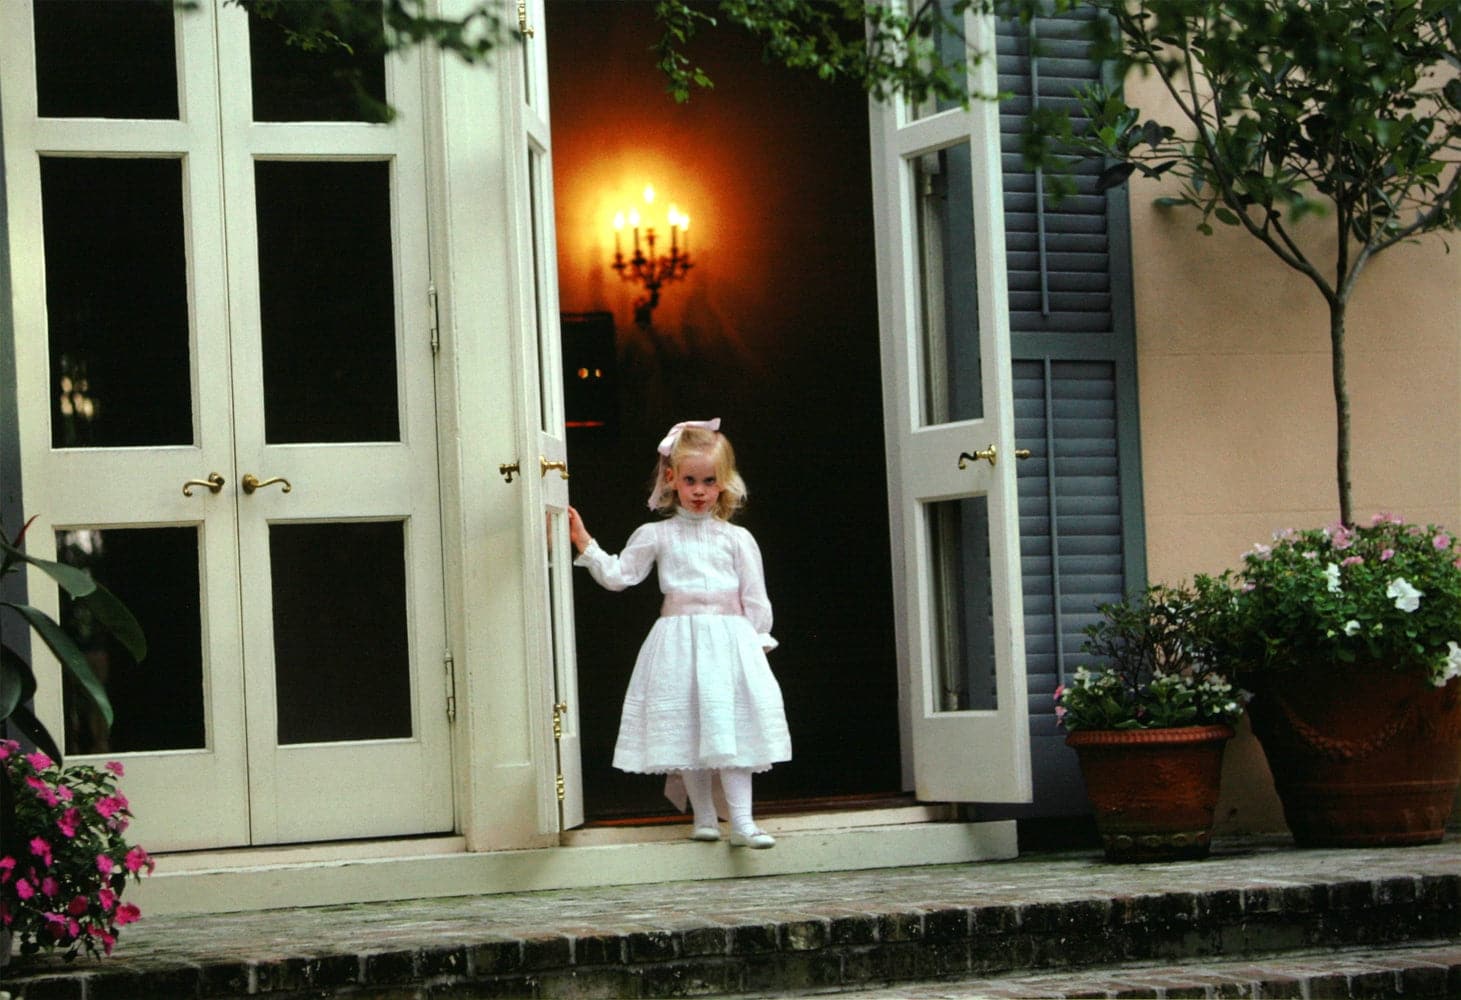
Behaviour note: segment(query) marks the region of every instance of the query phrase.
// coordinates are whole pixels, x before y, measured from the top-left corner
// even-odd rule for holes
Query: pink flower
[[[22,900],[27,900],[31,898],[35,895],[35,889],[31,882],[25,879],[18,879],[15,885],[15,892],[17,897]]]
[[[47,782],[34,776],[27,776],[25,780],[26,785],[34,790],[36,797],[49,806],[55,806],[59,801],[55,792]]]
[[[1341,561],[1341,566],[1348,566],[1362,564],[1364,561],[1363,557],[1356,555],[1348,557]]]
[[[99,853],[96,857],[96,863],[98,871],[104,875],[110,875],[115,869],[115,862],[107,855]]]
[[[81,821],[80,811],[73,807],[66,810],[57,820],[57,826],[68,839],[75,837]]]
[[[119,777],[124,776],[125,772],[123,764],[117,761],[109,761],[104,766],[106,770]]]
[[[1438,534],[1433,538],[1432,543],[1436,551],[1444,551],[1450,547],[1452,541],[1451,537],[1443,532]]]
[[[70,915],[79,917],[88,911],[90,904],[89,899],[84,895],[77,894],[68,905],[67,911]]]
[[[116,904],[116,894],[109,888],[103,887],[97,890],[98,901],[101,907],[104,912],[110,912]]]
[[[24,757],[31,767],[38,771],[42,771],[53,766],[53,761],[44,752],[37,751]]]
[[[138,907],[130,903],[119,905],[115,915],[115,924],[120,927],[136,921],[141,915]]]
[[[130,848],[125,858],[124,865],[129,873],[135,874],[145,866],[150,874],[155,867],[155,863],[141,846]]]
[[[16,740],[0,739],[0,760],[6,759],[19,749],[19,744]]]
[[[1381,551],[1379,558],[1383,562],[1388,561],[1395,556],[1395,551],[1389,547]]]
[[[1346,531],[1341,530],[1333,535],[1332,542],[1332,547],[1337,550],[1345,550],[1349,548],[1353,545],[1353,535]]]
[[[40,882],[40,889],[43,894],[48,897],[53,898],[59,894],[60,890],[60,885],[54,877],[47,876]]]
[[[45,866],[49,867],[52,863],[52,855],[50,846],[46,840],[40,837],[35,837],[30,842],[31,853],[36,856],[41,858]]]
[[[102,817],[110,819],[115,813],[127,808],[129,802],[119,794],[114,796],[106,796],[96,802],[95,809]]]
[[[14,858],[10,856],[0,857],[0,885],[4,885],[11,880],[14,868],[16,863]]]
[[[56,791],[57,797],[63,801],[72,801],[74,797],[72,789],[63,785],[57,787]]]

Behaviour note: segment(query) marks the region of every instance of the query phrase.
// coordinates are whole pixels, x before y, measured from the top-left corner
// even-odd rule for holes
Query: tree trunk
[[[1345,374],[1344,338],[1347,301],[1342,295],[1330,300],[1331,365],[1336,421],[1336,468],[1340,524],[1353,525],[1350,471],[1350,413]]]

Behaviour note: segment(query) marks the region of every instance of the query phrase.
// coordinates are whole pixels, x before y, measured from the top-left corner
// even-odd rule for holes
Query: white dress
[[[749,531],[708,514],[695,514],[679,508],[672,518],[636,528],[620,555],[608,555],[593,541],[576,560],[605,588],[616,592],[643,581],[657,563],[660,588],[666,596],[664,609],[641,647],[626,693],[613,763],[620,770],[641,773],[670,773],[681,770],[733,767],[762,771],[792,756],[781,691],[764,654],[778,644],[770,635],[772,616],[759,549]]]

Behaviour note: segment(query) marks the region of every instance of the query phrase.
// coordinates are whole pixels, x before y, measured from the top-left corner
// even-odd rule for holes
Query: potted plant
[[[1209,852],[1223,753],[1243,704],[1226,678],[1216,670],[1210,656],[1202,594],[1190,588],[1157,585],[1126,601],[1099,606],[1103,619],[1087,627],[1083,650],[1097,659],[1096,669],[1080,666],[1071,681],[1055,689],[1056,715],[1076,753],[1108,861],[1120,862],[1205,858]]]
[[[1254,695],[1249,708],[1254,731],[1264,749],[1295,842],[1310,846],[1376,846],[1435,842],[1442,838],[1461,776],[1461,550],[1449,531],[1382,513],[1363,525],[1281,532],[1244,554],[1242,568],[1197,582],[1210,591],[1214,647]]]
[[[44,752],[23,753],[17,741],[0,739],[0,780],[8,781],[15,795],[14,822],[18,850],[0,855],[0,920],[22,957],[59,948],[69,962],[83,949],[93,956],[111,953],[120,928],[141,916],[137,906],[120,901],[129,879],[138,880],[153,869],[153,861],[143,848],[129,844],[124,834],[131,820],[129,804],[114,783],[123,773],[123,765],[113,761],[100,768],[87,765],[59,766]]]
[[[63,947],[68,961],[84,948],[91,954],[109,954],[119,928],[137,917],[137,908],[118,902],[127,877],[153,868],[145,850],[128,845],[123,836],[131,816],[126,799],[114,787],[123,765],[113,762],[101,769],[85,766],[61,769],[57,742],[28,706],[37,689],[35,673],[20,650],[0,642],[0,968],[9,962],[13,943],[24,956],[46,948]],[[0,579],[31,564],[45,573],[116,637],[138,661],[145,656],[146,644],[138,621],[118,599],[81,569],[27,555],[22,548],[29,520],[11,541],[0,535]],[[64,673],[91,699],[108,725],[113,717],[107,695],[73,636],[46,614],[29,604],[0,599],[0,610],[13,611],[56,656]],[[17,741],[4,738],[10,726],[41,749],[25,754]]]

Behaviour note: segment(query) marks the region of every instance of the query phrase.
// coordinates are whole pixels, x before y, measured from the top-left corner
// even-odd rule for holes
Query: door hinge
[[[432,283],[428,287],[428,320],[431,351],[433,355],[438,353],[440,345],[438,299],[436,286]]]
[[[565,780],[563,775],[560,771],[556,777],[556,783],[555,787],[557,800],[561,802],[565,801],[566,797]]]
[[[456,717],[455,671],[453,651],[446,650],[443,657],[445,676],[446,714],[449,722],[454,722]]]

